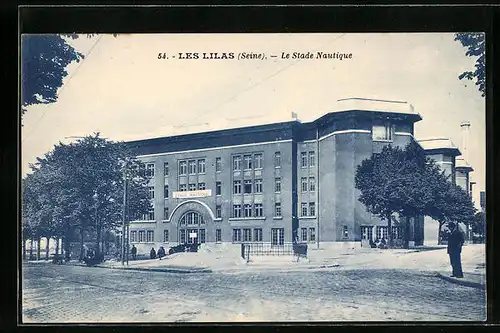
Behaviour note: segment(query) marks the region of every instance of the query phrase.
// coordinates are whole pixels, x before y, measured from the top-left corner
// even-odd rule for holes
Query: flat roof
[[[420,115],[416,113],[412,105],[405,101],[388,100],[356,97],[346,98],[337,100],[337,102],[332,112],[340,112],[353,110],[366,111],[379,112],[396,113],[416,115]]]

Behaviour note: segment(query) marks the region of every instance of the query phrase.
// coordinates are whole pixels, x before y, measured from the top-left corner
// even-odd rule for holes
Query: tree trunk
[[[405,249],[409,249],[410,231],[410,217],[405,217],[405,223],[404,240],[404,247]]]
[[[22,249],[22,256],[23,260],[26,260],[26,241],[28,240],[23,238]]]
[[[55,250],[55,254],[58,255],[59,253],[59,238],[57,237],[55,237],[56,246]]]
[[[37,262],[40,258],[41,248],[41,237],[38,237],[37,240]]]
[[[45,260],[48,260],[49,258],[49,249],[50,237],[46,237],[46,242],[45,251],[46,253]]]
[[[33,258],[33,253],[34,241],[32,236],[30,239],[30,251],[29,260],[32,260]]]
[[[84,257],[84,232],[83,228],[80,228],[80,256],[79,260],[82,261]]]
[[[100,228],[96,228],[96,256],[99,256],[100,254],[100,240],[101,230]]]
[[[437,222],[439,223],[438,232],[438,243],[436,244],[440,245],[442,244],[441,235],[442,227],[444,223],[442,222]]]
[[[388,240],[389,248],[393,248],[393,244],[392,229],[392,214],[388,214],[386,218],[387,218],[388,222]]]

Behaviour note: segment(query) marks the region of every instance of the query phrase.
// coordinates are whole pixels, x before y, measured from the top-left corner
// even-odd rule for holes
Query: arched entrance
[[[196,211],[188,211],[181,216],[178,222],[178,239],[180,244],[186,243],[190,244],[197,243],[206,243],[206,222],[202,214]]]

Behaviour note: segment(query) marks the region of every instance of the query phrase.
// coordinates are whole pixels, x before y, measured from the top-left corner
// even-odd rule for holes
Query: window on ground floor
[[[131,231],[130,236],[130,241],[132,242],[136,242],[137,240],[137,231]]]
[[[181,229],[180,232],[180,243],[186,243],[186,231],[185,229]]]
[[[206,241],[206,233],[205,229],[199,229],[199,242],[201,243],[205,243]]]
[[[316,240],[315,229],[316,228],[313,227],[309,228],[309,240],[310,242],[314,242]]]
[[[361,226],[361,239],[364,240],[373,240],[373,234],[372,236],[373,231],[373,227],[371,226]]]
[[[221,229],[216,229],[216,233],[215,236],[216,236],[215,238],[216,242],[221,242]]]
[[[402,239],[403,237],[403,228],[398,226],[392,226],[392,235],[393,239]]]
[[[169,242],[169,230],[164,230],[164,233],[163,242]]]
[[[232,241],[235,242],[241,242],[241,229],[233,229],[233,234]]]
[[[307,228],[301,228],[301,239],[303,242],[307,242]]]
[[[348,239],[349,238],[348,227],[349,226],[344,225],[343,227],[343,231],[342,236],[344,239]]]
[[[283,245],[284,243],[284,228],[272,228],[271,231],[271,245]]]
[[[247,242],[251,242],[252,238],[251,240],[251,229],[243,229],[243,241]]]
[[[377,238],[381,240],[382,239],[388,240],[388,231],[387,226],[377,226]]]
[[[147,242],[154,242],[154,231],[152,230],[148,230],[147,233]]]
[[[255,229],[254,230],[254,241],[257,242],[262,242],[262,230],[261,228],[257,228]]]
[[[138,241],[139,242],[144,242],[145,240],[145,231],[141,230],[140,232],[139,230],[138,236],[139,234]]]

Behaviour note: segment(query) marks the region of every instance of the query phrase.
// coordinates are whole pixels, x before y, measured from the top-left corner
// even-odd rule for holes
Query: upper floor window
[[[255,193],[262,193],[262,188],[263,180],[261,179],[255,179]]]
[[[196,161],[194,160],[190,160],[189,163],[189,174],[196,174]]]
[[[373,125],[372,132],[372,139],[375,140],[392,140],[392,126],[389,124],[375,124],[377,125]]]
[[[309,189],[312,193],[313,192],[315,191],[315,178],[313,177],[309,177]]]
[[[179,187],[179,191],[187,191],[187,185],[185,184],[180,184]]]
[[[216,172],[220,172],[222,167],[222,161],[220,157],[217,157],[215,163],[215,168]]]
[[[151,186],[149,187],[148,188],[149,199],[154,199],[154,187]]]
[[[221,218],[222,216],[222,209],[221,205],[216,205],[216,218]]]
[[[281,153],[279,152],[277,152],[275,153],[274,166],[277,168],[281,167]]]
[[[152,164],[146,164],[146,171],[145,176],[149,178],[155,177],[154,176],[154,166],[156,165]]]
[[[247,170],[252,169],[252,156],[250,155],[245,155],[244,157],[245,169]]]
[[[188,187],[189,191],[195,191],[196,189],[196,184],[189,184]]]
[[[169,195],[169,187],[168,185],[164,185],[164,198],[167,199],[168,199]]]
[[[315,165],[315,153],[314,151],[310,151],[309,154],[309,165],[310,167],[314,167]]]
[[[164,207],[164,220],[168,220],[169,216],[169,207]]]
[[[275,178],[275,192],[281,192],[281,178]]]
[[[251,217],[252,215],[252,205],[250,204],[245,204],[244,207],[244,217]]]
[[[252,193],[252,180],[244,180],[244,193]]]
[[[301,180],[301,186],[302,192],[307,192],[308,190],[308,182],[306,177],[302,177]]]
[[[301,155],[301,167],[304,168],[308,166],[308,159],[307,152],[302,152]]]
[[[218,181],[216,183],[216,195],[221,195],[221,187],[222,189],[221,183],[222,182]]]
[[[205,160],[203,159],[199,160],[198,161],[198,172],[201,173],[205,173],[206,171],[206,167]]]
[[[241,181],[239,180],[237,180],[233,182],[233,193],[236,194],[240,194],[241,192]]]
[[[281,217],[282,215],[281,207],[281,203],[277,202],[276,204],[275,202],[275,216],[277,217]]]
[[[165,162],[164,165],[164,176],[168,176],[169,174],[169,166],[168,162]]]
[[[239,205],[233,205],[233,217],[237,218],[241,217],[241,205],[237,204]]]
[[[255,156],[255,168],[257,169],[261,169],[262,167],[263,155],[261,154],[257,154],[253,155]]]
[[[179,164],[179,175],[186,175],[187,173],[187,162],[185,161],[180,161]]]
[[[263,204],[262,204],[258,203],[260,204],[256,204],[254,205],[255,211],[255,216],[258,217],[262,217],[263,215]]]
[[[241,156],[233,156],[233,170],[237,171],[241,170]]]
[[[203,182],[198,184],[198,189],[201,190],[205,190],[206,188],[206,184]]]
[[[309,205],[309,215],[311,216],[315,216],[315,204],[314,202],[310,202]]]
[[[301,203],[301,216],[307,216],[308,210],[308,208],[307,203]]]

